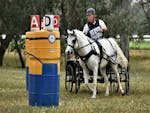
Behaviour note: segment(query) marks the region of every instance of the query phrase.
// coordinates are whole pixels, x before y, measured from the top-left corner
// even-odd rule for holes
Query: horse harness
[[[96,51],[94,47],[93,48],[92,43],[94,43],[94,41],[97,45],[99,49],[101,54],[100,55],[100,61],[101,61],[103,54],[101,53],[103,53],[102,49],[102,45],[96,40],[93,40],[93,42],[90,42],[88,39],[89,44],[84,45],[86,46],[81,47],[76,50],[74,49],[75,52],[79,57],[82,61],[86,63],[89,58],[93,55],[95,55],[99,56],[99,55]],[[87,54],[83,56],[82,56],[78,54],[78,50],[79,50],[89,45],[90,45],[91,45],[91,49],[92,47],[91,51],[87,52],[89,53]]]
[[[98,55],[98,53],[92,49],[87,55],[83,56],[81,56],[78,54],[81,60],[85,62],[93,55]]]
[[[92,50],[90,51],[89,52],[89,53],[84,56],[79,55],[78,52],[80,49],[84,49],[83,48],[88,46],[91,45],[91,48],[92,46],[93,48],[92,43],[96,42],[97,46],[98,45],[100,52],[101,53],[102,53],[102,48],[101,44],[97,41],[90,42],[88,39],[89,44],[87,44],[77,49],[74,49],[74,47],[76,40],[74,42],[74,45],[70,45],[69,43],[68,47],[69,46],[75,51],[75,55],[79,56],[79,57],[82,61],[86,63],[87,60],[93,55],[100,55],[95,51],[95,47],[94,49],[92,48]],[[102,56],[103,55],[101,55],[101,56]]]
[[[108,61],[110,60],[102,56],[105,54],[107,57],[111,57],[113,56],[108,56],[103,50],[103,48],[101,44],[101,43],[98,42],[98,40],[93,40],[93,42],[90,42],[88,39],[89,44],[87,44],[77,49],[77,50],[75,49],[74,48],[74,47],[76,40],[74,41],[74,45],[67,45],[69,46],[75,50],[73,51],[75,51],[75,55],[79,56],[80,59],[85,63],[88,70],[90,70],[87,65],[87,63],[86,63],[89,58],[93,55],[96,55],[100,57],[100,61],[99,64],[101,62],[102,58],[103,58]],[[79,55],[78,52],[78,49],[79,50],[87,46],[88,46],[91,45],[91,47],[93,47],[92,49],[89,53],[84,56]],[[96,51],[95,49],[92,45],[92,43],[96,42],[94,43],[96,43],[99,49],[101,54],[99,55]],[[113,46],[109,40],[108,40],[112,47],[114,50]],[[116,55],[116,52],[115,53]]]
[[[84,62],[87,69],[90,70],[87,64],[87,61],[92,55],[96,55],[99,56],[99,54],[96,52],[95,48],[92,46],[92,43],[96,42],[97,45],[98,45],[99,49],[100,50],[100,53],[102,53],[102,47],[101,44],[98,41],[93,41],[93,42],[91,42],[89,41],[89,44],[87,44],[84,46],[76,50],[74,49],[76,55],[79,56],[80,59]],[[89,45],[91,45],[92,50],[89,53],[84,56],[82,56],[78,54],[78,50],[82,49],[83,48]],[[102,58],[102,54],[100,54],[100,63]],[[72,47],[73,48],[73,47]],[[93,47],[93,48],[92,47]]]
[[[114,64],[118,64],[111,58],[115,56],[116,56],[117,59],[117,50],[115,50],[115,49],[110,41],[110,40],[107,39],[107,40],[110,44],[114,52],[114,54],[109,56],[110,55],[106,55],[108,54],[103,51],[103,55],[104,54],[108,57],[106,58],[104,57],[102,58]]]

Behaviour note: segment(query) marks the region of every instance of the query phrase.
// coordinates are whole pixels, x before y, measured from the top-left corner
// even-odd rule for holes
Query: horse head
[[[65,54],[68,55],[74,54],[74,51],[77,46],[77,42],[76,44],[77,40],[77,36],[74,30],[70,31],[71,30],[67,30],[68,36],[66,38],[67,46],[65,50]]]

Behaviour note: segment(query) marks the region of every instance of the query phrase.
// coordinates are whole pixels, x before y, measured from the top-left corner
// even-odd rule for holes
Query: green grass
[[[131,41],[129,44],[130,49],[150,49],[150,41]]]
[[[92,93],[82,84],[81,89],[81,90],[78,94],[67,92],[66,91],[64,87],[64,80],[65,72],[63,71],[61,72],[60,79],[60,98],[59,107],[30,107],[28,104],[28,96],[25,85],[25,70],[16,68],[7,67],[1,68],[0,69],[0,113],[150,113],[150,65],[150,52],[147,50],[131,50],[130,53],[131,57],[130,58],[130,66],[131,70],[130,77],[130,95],[128,96],[121,96],[118,92],[117,94],[111,93],[109,97],[105,97],[104,95],[105,91],[105,85],[103,84],[99,84],[98,87],[99,94],[97,95],[97,99],[92,99],[90,98]]]
[[[12,67],[17,68],[21,68],[21,63],[20,62],[18,53],[14,52],[10,52],[6,51],[4,57],[3,63],[3,67],[9,68],[7,67],[11,68]],[[25,55],[23,55],[23,58],[25,62]]]

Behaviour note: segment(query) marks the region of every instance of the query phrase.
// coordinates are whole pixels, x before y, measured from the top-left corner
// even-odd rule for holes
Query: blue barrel
[[[57,71],[58,69],[56,68],[58,68],[57,64],[42,64],[42,75],[38,75],[30,74],[28,76],[28,85],[29,101],[29,105],[34,106],[58,106],[59,104],[59,76]]]

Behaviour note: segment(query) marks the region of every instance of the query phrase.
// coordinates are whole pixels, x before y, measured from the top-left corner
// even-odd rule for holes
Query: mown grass
[[[19,56],[17,52],[12,52],[6,51],[4,57],[3,63],[3,67],[9,68],[7,67],[11,68],[13,67],[16,68],[21,68],[21,63],[19,59]],[[25,62],[25,54],[22,53],[23,59]]]
[[[130,53],[131,57],[130,58],[130,71],[131,69],[130,78],[130,95],[128,96],[121,96],[118,92],[117,94],[111,93],[109,97],[105,97],[104,95],[105,91],[105,85],[103,84],[99,84],[98,86],[98,90],[99,92],[97,96],[97,99],[92,99],[90,98],[92,93],[82,84],[81,89],[81,90],[78,94],[67,92],[66,91],[64,87],[64,80],[65,72],[63,71],[61,72],[60,79],[60,98],[59,107],[30,107],[28,104],[28,96],[25,85],[25,70],[16,68],[10,68],[12,67],[6,68],[7,67],[1,68],[0,69],[0,113],[149,113],[150,111],[150,66],[149,68],[150,62],[150,51],[146,50],[131,50]]]
[[[150,41],[130,41],[129,45],[130,49],[150,49]]]

